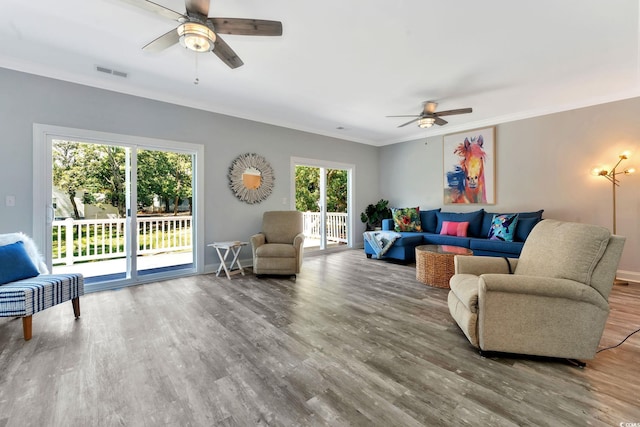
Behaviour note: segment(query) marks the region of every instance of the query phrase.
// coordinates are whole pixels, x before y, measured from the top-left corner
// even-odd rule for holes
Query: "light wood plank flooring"
[[[602,352],[582,370],[556,360],[528,358],[483,358],[469,344],[448,314],[445,289],[428,288],[415,280],[415,268],[366,258],[361,250],[308,257],[297,280],[232,276],[232,280],[206,275],[90,294],[81,298],[82,318],[74,322],[70,302],[34,315],[32,341],[23,342],[21,319],[0,319],[0,426],[208,426],[219,425],[436,426],[482,425],[501,426],[617,426],[621,423],[640,423],[640,333],[616,349]],[[640,325],[640,285],[616,286],[610,298],[612,309],[601,347],[615,344]]]

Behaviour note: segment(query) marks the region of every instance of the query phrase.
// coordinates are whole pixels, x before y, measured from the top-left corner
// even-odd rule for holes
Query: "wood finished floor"
[[[494,426],[616,426],[626,422],[640,424],[640,333],[614,350],[602,352],[582,370],[550,359],[481,357],[468,343],[447,312],[445,289],[429,288],[416,281],[413,267],[366,259],[361,250],[308,257],[297,280],[233,276],[231,280],[205,275],[85,295],[81,300],[82,318],[74,322],[70,302],[34,315],[32,341],[23,342],[21,319],[0,319],[0,426],[214,426],[282,425],[427,426],[489,425]],[[612,310],[601,346],[613,345],[640,326],[640,285],[616,286],[610,298]]]

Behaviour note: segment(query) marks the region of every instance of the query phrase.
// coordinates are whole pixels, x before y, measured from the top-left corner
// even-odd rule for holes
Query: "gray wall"
[[[545,210],[543,217],[602,225],[612,229],[612,185],[602,177],[594,177],[589,173],[594,166],[605,164],[612,168],[618,158],[618,154],[626,150],[631,151],[631,157],[622,165],[640,169],[640,97],[606,104],[496,125],[496,205],[481,206],[490,211]],[[419,206],[423,208],[443,207],[443,136],[438,136],[382,147],[380,151],[380,192],[394,207]],[[640,281],[640,173],[620,177],[621,184],[617,191],[617,233],[626,236],[627,240],[619,272],[628,279]],[[443,208],[448,211],[474,211],[478,206],[448,205]]]
[[[0,232],[23,231],[30,234],[32,227],[32,177],[33,123],[38,123],[106,132],[205,144],[205,241],[243,239],[259,229],[262,211],[283,209],[282,199],[290,197],[290,160],[291,156],[356,164],[355,195],[356,236],[361,243],[359,213],[370,203],[382,197],[389,199],[394,206],[442,207],[442,136],[413,141],[378,148],[207,112],[12,71],[0,68],[0,130]],[[545,217],[611,226],[611,188],[603,178],[590,176],[589,170],[604,163],[612,166],[621,151],[630,150],[633,156],[625,164],[640,169],[640,98],[633,99],[498,125],[496,129],[496,206],[485,207],[489,210],[502,211],[545,209]],[[238,201],[228,189],[227,170],[235,156],[246,152],[255,152],[266,157],[274,169],[276,180],[273,194],[261,204],[249,205]],[[640,173],[622,177],[618,193],[618,233],[628,238],[620,268],[636,280],[640,280]],[[5,195],[16,195],[16,207],[5,207]],[[216,264],[213,252],[207,251],[204,259],[207,265]],[[446,206],[451,211],[474,210],[469,206]]]
[[[0,146],[0,232],[22,231],[31,235],[32,229],[33,124],[37,123],[105,132],[195,143],[205,144],[205,241],[246,239],[259,230],[263,211],[288,209],[290,204],[284,205],[281,200],[290,198],[290,160],[292,156],[352,164],[356,165],[355,184],[355,204],[356,226],[364,230],[358,214],[378,196],[378,148],[184,107],[36,76],[0,68],[0,128],[2,132]],[[227,171],[232,161],[239,153],[254,152],[264,156],[273,166],[275,177],[275,186],[271,196],[260,204],[250,205],[237,200],[228,187]],[[212,251],[205,251],[205,264],[209,265],[218,263]],[[5,207],[5,195],[16,195],[16,207]],[[362,235],[359,228],[356,237],[362,242]],[[251,257],[246,251],[241,257]]]

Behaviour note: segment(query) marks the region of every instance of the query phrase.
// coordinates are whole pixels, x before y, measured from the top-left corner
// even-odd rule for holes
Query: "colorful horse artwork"
[[[482,135],[476,137],[467,138],[454,149],[454,154],[460,158],[459,164],[455,165],[454,170],[447,172],[448,190],[449,202],[466,204],[487,203],[485,176],[486,153],[483,148],[484,142]]]

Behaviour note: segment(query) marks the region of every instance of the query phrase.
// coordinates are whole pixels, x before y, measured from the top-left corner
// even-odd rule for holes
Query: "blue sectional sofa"
[[[415,260],[415,247],[419,245],[430,244],[459,246],[471,249],[477,255],[518,258],[528,235],[533,228],[542,218],[543,210],[532,212],[518,212],[518,222],[515,229],[514,241],[489,240],[488,236],[494,215],[504,213],[487,212],[483,209],[474,212],[464,213],[441,212],[441,209],[419,211],[422,231],[418,232],[400,232],[400,236],[380,259],[393,259],[410,262]],[[469,222],[467,237],[462,237],[440,234],[441,228],[444,221],[461,222]],[[394,231],[394,219],[384,219],[382,225],[382,230]],[[376,254],[370,244],[365,240],[365,254],[370,258]]]

